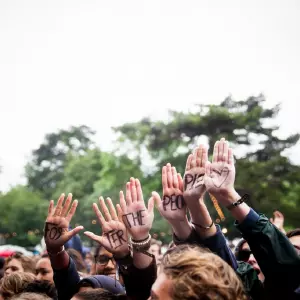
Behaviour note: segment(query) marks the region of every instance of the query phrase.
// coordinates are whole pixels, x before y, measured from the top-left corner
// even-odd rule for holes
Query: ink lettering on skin
[[[164,195],[163,198],[162,204],[164,212],[165,211],[167,211],[167,208],[170,207],[170,210],[174,211],[175,210],[179,210],[183,208],[185,204],[184,201],[183,195],[176,195],[174,194],[170,196]]]
[[[129,227],[130,228],[134,226],[141,226],[146,225],[143,222],[143,218],[146,216],[142,213],[146,210],[140,210],[135,213],[131,213],[125,214],[123,215],[123,219],[125,218]]]
[[[44,234],[45,238],[48,238],[52,240],[57,240],[61,237],[63,232],[63,228],[57,226],[57,224],[46,222],[45,227]]]
[[[185,188],[186,189],[187,189],[189,185],[189,190],[196,188],[204,184],[204,173],[200,173],[202,174],[194,174],[196,175],[190,174],[186,174],[184,178]]]
[[[227,179],[229,175],[230,171],[227,167],[224,167],[222,170],[212,169],[212,173],[213,172],[219,175],[215,176],[217,177],[212,177],[212,181],[214,185],[216,188],[220,188],[224,183]]]
[[[116,249],[123,245],[126,241],[123,236],[124,232],[121,230],[113,230],[106,233],[104,233],[104,237],[105,235],[110,244],[111,248]]]

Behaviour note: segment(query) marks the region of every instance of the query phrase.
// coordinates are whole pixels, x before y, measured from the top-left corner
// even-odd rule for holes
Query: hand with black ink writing
[[[225,206],[226,206],[233,202],[232,197],[236,197],[235,195],[237,194],[234,189],[235,173],[235,168],[234,163],[233,152],[228,143],[223,137],[221,140],[216,142],[214,146],[213,154],[212,163],[208,162],[206,164],[206,172],[204,180],[208,192],[215,196],[218,201]]]
[[[172,220],[183,221],[187,220],[186,214],[187,210],[183,195],[183,181],[180,174],[177,172],[175,167],[172,167],[170,163],[162,168],[162,179],[163,195],[163,199],[161,200],[160,196],[157,192],[153,192],[152,195],[154,199],[158,209],[161,215],[168,221]]]
[[[127,228],[131,236],[135,240],[142,240],[147,238],[152,227],[154,216],[153,207],[154,209],[154,202],[152,198],[149,199],[147,208],[144,201],[143,196],[141,185],[138,179],[131,178],[129,183],[128,181],[126,187],[126,195],[124,199],[124,194],[121,190],[120,195],[120,203],[123,214],[123,221]]]
[[[72,194],[69,194],[64,204],[65,194],[62,194],[58,199],[56,207],[54,207],[54,202],[55,201],[51,200],[49,205],[48,214],[45,224],[44,233],[44,237],[47,249],[51,253],[57,253],[61,251],[65,243],[66,243],[81,230],[84,228],[79,226],[69,231],[69,225],[76,211],[76,209],[79,201],[75,200],[72,204]]]
[[[84,232],[84,234],[93,240],[99,243],[108,251],[112,253],[117,257],[125,257],[129,252],[128,240],[126,227],[122,221],[122,213],[121,209],[119,205],[115,206],[117,207],[118,215],[117,213],[111,199],[107,198],[108,209],[102,196],[99,199],[100,206],[103,213],[103,215],[99,209],[96,203],[93,204],[93,209],[97,216],[102,230],[102,236],[99,236],[93,233],[88,231]]]
[[[202,199],[205,193],[206,189],[204,184],[205,166],[208,160],[207,148],[203,145],[201,145],[195,149],[194,153],[189,155],[187,160],[185,172],[184,177],[184,198],[187,203],[192,201],[193,202],[197,201],[200,199]]]

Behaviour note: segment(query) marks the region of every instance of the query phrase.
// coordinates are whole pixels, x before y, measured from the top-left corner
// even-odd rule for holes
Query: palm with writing
[[[72,204],[72,194],[68,194],[68,195],[64,204],[65,194],[61,194],[57,202],[56,207],[54,207],[54,201],[51,199],[48,210],[48,215],[46,219],[44,233],[44,237],[47,249],[49,251],[53,253],[57,253],[62,250],[65,243],[66,243],[81,230],[84,228],[79,226],[69,231],[69,225],[76,211],[76,209],[79,201],[75,200]]]
[[[120,195],[120,203],[122,211],[123,222],[124,222],[130,234],[134,240],[142,240],[147,238],[151,229],[154,218],[154,214],[153,210],[154,206],[153,200],[151,197],[148,202],[148,207],[147,209],[144,200],[142,190],[140,182],[138,179],[130,178],[130,182],[127,182],[126,187],[126,196],[124,199],[124,194],[121,190]]]
[[[206,189],[204,184],[205,166],[208,160],[207,148],[203,145],[201,145],[195,149],[194,153],[189,155],[187,160],[185,173],[184,176],[184,197],[186,202],[199,200],[200,198],[202,199],[205,193]]]
[[[152,195],[156,203],[158,209],[161,215],[167,220],[172,221],[170,220],[184,221],[187,219],[186,214],[187,210],[183,195],[183,181],[180,174],[177,172],[175,167],[172,167],[170,163],[162,168],[162,177],[163,197],[163,201],[160,196],[157,192],[153,192]]]
[[[235,169],[233,156],[233,152],[231,148],[230,149],[228,143],[223,137],[221,140],[216,142],[214,148],[213,154],[212,163],[208,162],[206,164],[206,173],[204,179],[207,191],[213,195],[222,203],[222,200],[226,201],[229,194],[233,193],[234,189],[235,173]]]
[[[99,243],[108,251],[114,254],[115,256],[122,257],[127,255],[129,251],[128,240],[126,228],[122,220],[122,216],[121,209],[118,204],[117,207],[118,215],[117,213],[111,199],[107,198],[108,209],[102,196],[99,199],[100,206],[103,213],[103,215],[100,211],[97,204],[93,202],[93,209],[96,214],[102,230],[102,236],[100,236],[88,231],[84,232],[84,234],[93,240]]]

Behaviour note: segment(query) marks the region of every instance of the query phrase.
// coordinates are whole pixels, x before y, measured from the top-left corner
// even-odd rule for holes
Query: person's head
[[[80,292],[73,296],[74,297],[70,300],[127,300],[126,295],[116,295],[110,292],[103,289],[93,289],[95,290],[91,290]]]
[[[30,293],[42,294],[46,295],[52,299],[57,299],[57,291],[53,283],[50,283],[50,282],[46,280],[47,281],[34,280],[34,281],[29,283],[24,289],[23,292]]]
[[[155,256],[157,262],[158,261],[159,261],[161,257],[160,258],[161,254],[161,244],[163,244],[159,241],[154,239],[151,240],[151,245],[149,249],[149,253],[150,253]]]
[[[300,256],[300,228],[298,228],[293,230],[292,230],[286,233],[286,235],[289,239],[290,241],[293,245]]]
[[[77,271],[80,272],[85,273],[87,272],[86,268],[85,263],[82,256],[79,252],[72,248],[70,248],[66,250],[69,255],[73,260],[76,266]]]
[[[35,274],[35,267],[34,260],[31,258],[19,253],[16,253],[6,259],[5,265],[4,267],[5,271],[4,276],[6,276],[14,272],[26,272]]]
[[[199,300],[203,299],[208,300],[216,299],[223,300],[229,300],[234,299],[238,300],[247,299],[241,282],[231,267],[223,260],[218,256],[208,251],[198,247],[193,247],[185,245],[181,245],[167,251],[162,260],[161,271],[152,287],[151,296],[151,300],[185,300],[190,299]]]
[[[78,291],[81,292],[101,288],[106,290],[114,294],[121,294],[125,292],[124,288],[119,282],[112,278],[108,276],[102,275],[93,275],[95,276],[91,276],[83,278],[78,284]]]
[[[91,270],[91,275],[105,275],[110,276],[115,279],[116,269],[116,263],[114,259],[113,258],[113,254],[109,252],[103,247],[99,244],[96,249],[94,257],[94,261]]]
[[[36,279],[35,278],[34,274],[30,273],[22,272],[14,272],[2,278],[1,282],[0,293],[0,299],[7,299],[13,296],[13,295],[21,293],[27,287],[29,283],[34,281]]]
[[[236,245],[235,255],[238,261],[243,261],[251,265],[258,275],[258,278],[263,282],[265,278],[264,275],[261,270],[259,265],[258,265],[257,261],[252,253],[252,252],[247,242],[243,239]]]
[[[48,255],[46,254],[47,255],[43,255],[42,258],[39,259],[36,264],[36,276],[37,280],[46,280],[52,283],[54,282],[53,279],[53,268],[52,270],[50,259]]]
[[[52,300],[51,298],[43,294],[33,293],[29,293],[25,292],[27,293],[22,293],[14,296],[9,300]]]

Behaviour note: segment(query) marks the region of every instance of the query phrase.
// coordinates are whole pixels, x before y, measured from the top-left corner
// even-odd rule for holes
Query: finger
[[[126,207],[126,202],[125,200],[123,191],[120,191],[119,195],[120,201],[120,205],[122,209],[122,210],[125,214],[126,210],[127,212]]]
[[[159,206],[161,203],[162,202],[161,199],[160,195],[155,191],[152,192],[152,197],[154,201],[156,204],[156,206]]]
[[[177,174],[176,168],[174,167],[171,168],[171,169],[173,180],[173,187],[177,189],[179,188],[179,184]]]
[[[224,144],[223,151],[223,155],[222,160],[227,163],[228,163],[228,159],[229,145],[228,141],[225,141]]]
[[[96,215],[101,226],[102,227],[104,226],[106,222],[100,210],[99,209],[97,204],[95,203],[93,203],[93,209]]]
[[[190,164],[191,168],[193,168],[197,167],[197,159],[196,154],[192,156],[191,165]]]
[[[173,186],[173,179],[172,174],[171,165],[169,162],[167,165],[167,180],[168,188],[172,188]]]
[[[112,220],[112,218],[109,211],[103,198],[104,197],[100,197],[99,200],[100,205],[101,209],[101,210],[103,213],[106,221],[108,222]]]
[[[168,188],[167,173],[167,167],[165,166],[163,166],[162,171],[162,183],[163,191],[166,191]]]
[[[72,195],[73,194],[69,193],[65,202],[64,207],[63,205],[61,216],[64,217],[66,216],[69,209],[70,205],[72,201]]]
[[[136,189],[137,195],[137,201],[144,201],[143,196],[143,194],[141,186],[139,179],[136,179],[135,182]]]
[[[177,177],[179,186],[179,188],[183,193],[183,181],[182,177],[180,173],[177,173]]]
[[[200,146],[197,150],[196,155],[196,165],[197,167],[201,167],[202,161],[203,146],[201,144]]]
[[[80,232],[80,231],[84,229],[84,228],[83,226],[79,226],[75,228],[67,233],[69,239],[70,239]]]
[[[127,206],[131,205],[132,203],[131,189],[131,185],[130,182],[127,182],[126,185],[126,200]]]
[[[108,205],[111,217],[113,220],[117,221],[118,219],[116,211],[111,199],[109,198],[105,199],[107,200]]]
[[[201,167],[205,168],[206,163],[208,160],[208,150],[206,146],[203,146],[202,153],[201,164],[200,168]]]
[[[103,242],[103,237],[96,235],[94,233],[87,231],[85,231],[84,234],[91,239],[101,244],[102,246]]]
[[[130,180],[130,184],[131,192],[132,202],[136,202],[137,200],[137,192],[136,188],[135,179],[131,177]]]
[[[57,204],[55,208],[55,210],[53,215],[56,216],[60,216],[62,208],[62,206],[64,199],[65,195],[66,194],[62,193],[57,202]]]
[[[148,201],[148,213],[153,213],[154,205],[154,199],[155,198],[151,197],[150,198]]]
[[[193,154],[190,154],[187,159],[186,165],[186,169],[185,170],[187,171],[191,169],[191,162],[193,158]]]
[[[50,201],[48,209],[48,217],[52,216],[54,211],[54,200],[50,200]]]
[[[229,165],[233,165],[234,163],[233,151],[232,148],[229,148],[228,151],[228,163]]]
[[[76,200],[74,200],[70,209],[66,217],[66,219],[69,223],[71,221],[76,211],[78,205],[78,201]]]
[[[118,203],[116,206],[117,212],[117,216],[119,221],[123,223],[123,214],[124,214],[122,209],[120,205]]]
[[[221,138],[218,148],[218,162],[222,162],[223,160],[223,159],[225,140],[224,138]]]
[[[214,146],[213,155],[212,161],[215,162],[219,161],[218,160],[219,144],[221,142],[217,141]]]

